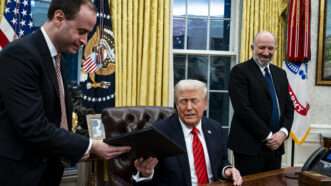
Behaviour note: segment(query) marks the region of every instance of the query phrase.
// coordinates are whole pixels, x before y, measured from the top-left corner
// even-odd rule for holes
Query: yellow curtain
[[[115,106],[121,106],[150,105],[161,106],[165,106],[169,105],[169,92],[170,48],[170,0],[111,0],[110,2],[113,25],[113,29],[115,36],[116,64],[116,82],[115,91],[116,97]]]
[[[253,41],[255,34],[260,31],[268,31],[273,32],[275,36],[277,41],[277,50],[274,56],[273,63],[281,67],[282,62],[285,58],[286,40],[286,26],[287,20],[285,15],[287,7],[288,1],[286,0],[243,0],[242,26],[241,35],[240,62],[244,61],[252,57],[251,45]]]
[[[4,11],[5,3],[6,1],[5,0],[1,0],[0,5],[0,21],[2,19]]]

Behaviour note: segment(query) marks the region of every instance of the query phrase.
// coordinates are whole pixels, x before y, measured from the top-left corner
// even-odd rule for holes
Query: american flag
[[[93,53],[92,54],[88,56],[84,61],[83,59],[82,67],[84,72],[88,73],[92,73],[96,71],[97,70],[96,59],[96,55],[97,54]]]
[[[31,0],[8,0],[5,8],[4,15],[1,20],[0,23],[0,50],[5,47],[8,43],[14,40],[32,32],[33,22],[32,23],[31,4]]]

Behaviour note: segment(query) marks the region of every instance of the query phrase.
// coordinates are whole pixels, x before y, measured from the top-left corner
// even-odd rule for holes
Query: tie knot
[[[269,75],[269,71],[268,67],[266,67],[264,68],[265,74],[265,75]]]
[[[61,54],[59,52],[55,57],[55,61],[56,63],[60,63],[61,59]]]
[[[191,132],[193,135],[198,135],[199,134],[199,130],[195,127],[194,127]]]

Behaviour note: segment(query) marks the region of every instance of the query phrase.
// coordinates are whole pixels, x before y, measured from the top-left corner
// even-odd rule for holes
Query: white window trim
[[[173,64],[173,56],[177,54],[188,55],[201,55],[208,56],[208,60],[210,63],[210,56],[219,56],[232,57],[230,67],[231,69],[235,64],[239,63],[240,38],[240,34],[239,30],[241,29],[240,25],[241,17],[241,8],[242,0],[232,0],[231,3],[230,29],[229,47],[229,51],[222,51],[210,50],[209,42],[209,38],[210,34],[209,32],[210,28],[209,21],[207,27],[207,50],[181,49],[172,49],[171,55],[172,59],[171,60]],[[231,100],[229,100],[229,117],[228,126],[223,126],[223,128],[230,128],[231,123],[230,123],[233,113],[233,109],[231,104]],[[186,15],[182,17],[185,18],[185,31],[184,48],[187,48],[187,38],[186,40],[188,30],[187,28],[188,20]],[[208,86],[209,93],[210,92],[228,93],[228,90],[210,90]],[[172,7],[171,10],[171,34],[173,33],[173,20]],[[187,68],[188,62],[186,57],[185,66],[186,70]],[[173,42],[172,44],[173,37],[171,36],[171,47],[173,47]],[[210,77],[209,76],[210,70],[208,70],[208,82]],[[185,78],[187,78],[187,72],[185,69],[185,74]],[[210,1],[208,4],[208,9],[210,6]],[[185,11],[187,15],[187,12],[187,5]],[[173,0],[171,8],[174,4]],[[226,17],[224,20],[228,20]],[[209,112],[209,107],[207,111]],[[188,0],[185,1],[188,2]],[[209,113],[206,114],[209,115]]]

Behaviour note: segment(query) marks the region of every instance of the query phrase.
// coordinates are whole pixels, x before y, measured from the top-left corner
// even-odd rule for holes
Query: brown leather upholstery
[[[115,108],[106,108],[102,113],[102,120],[104,124],[106,133],[106,137],[109,138],[130,132],[141,129],[145,127],[151,126],[154,122],[168,117],[174,113],[174,109],[169,107],[117,107]],[[98,183],[104,182],[101,180],[108,180],[106,185],[116,186],[117,185],[131,185],[131,178],[132,174],[135,170],[133,166],[133,155],[129,153],[117,158],[113,160],[108,161],[103,169],[98,168]],[[108,176],[105,177],[104,171],[101,170],[105,170],[108,172]]]

